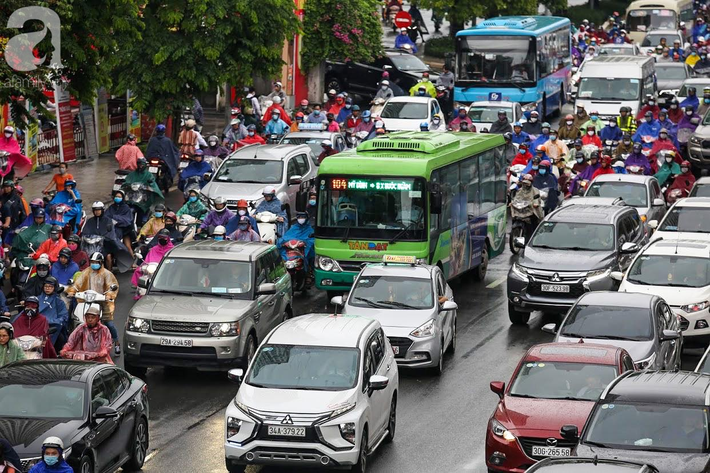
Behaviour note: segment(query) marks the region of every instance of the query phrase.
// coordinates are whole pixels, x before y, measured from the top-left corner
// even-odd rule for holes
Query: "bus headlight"
[[[317,256],[316,261],[316,266],[320,269],[324,271],[333,272],[338,272],[342,271],[337,262],[331,258],[326,256]]]

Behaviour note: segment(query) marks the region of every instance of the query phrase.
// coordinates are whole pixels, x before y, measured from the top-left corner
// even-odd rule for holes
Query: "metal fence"
[[[112,116],[109,117],[110,127],[110,131],[109,142],[111,148],[117,148],[123,145],[125,141],[127,134],[127,121],[125,113],[120,115]]]

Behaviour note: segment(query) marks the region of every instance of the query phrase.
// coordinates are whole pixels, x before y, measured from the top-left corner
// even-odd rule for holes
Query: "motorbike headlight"
[[[603,269],[587,272],[587,282],[595,282],[607,278],[611,272],[611,268]]]
[[[243,422],[241,419],[234,418],[232,417],[228,417],[226,422],[227,426],[227,437],[230,438],[238,434]]]
[[[94,302],[96,298],[96,294],[92,292],[88,292],[85,294],[85,298],[84,300],[89,303],[90,303]]]
[[[681,306],[680,309],[688,313],[692,313],[704,310],[710,307],[710,301],[701,301],[703,302],[694,303]]]
[[[149,323],[145,319],[134,317],[129,316],[127,321],[126,328],[127,331],[147,333],[149,329]]]
[[[296,267],[297,265],[297,261],[295,260],[289,260],[284,263],[286,268],[288,269],[292,269]]]
[[[436,326],[435,327],[434,319],[431,319],[426,322],[411,332],[410,335],[416,338],[423,338],[432,336],[434,334]]]
[[[318,268],[324,271],[340,272],[342,270],[339,266],[336,261],[329,257],[325,256],[318,256],[316,259],[316,264]]]
[[[516,440],[515,435],[510,432],[505,426],[495,419],[491,419],[490,424],[490,428],[492,433],[497,436],[502,438],[507,441],[511,442]]]
[[[514,263],[511,268],[511,270],[515,276],[519,278],[519,279],[528,280],[528,277],[526,268],[516,263]]]
[[[650,367],[655,361],[656,357],[656,353],[653,353],[652,355],[645,359],[634,362],[634,365],[637,370],[644,370]]]
[[[239,322],[235,322],[233,323],[214,323],[210,325],[209,332],[211,336],[215,337],[222,336],[226,336],[239,335],[240,331]]]

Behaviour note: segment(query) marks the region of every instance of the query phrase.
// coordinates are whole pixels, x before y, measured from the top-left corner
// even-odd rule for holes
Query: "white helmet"
[[[213,231],[213,236],[218,235],[223,235],[223,237],[226,233],[226,229],[224,226],[218,225],[220,226],[216,226]]]
[[[55,448],[59,449],[64,450],[64,444],[61,438],[54,436],[50,436],[45,439],[42,445],[43,448]]]
[[[104,203],[100,201],[95,201],[92,205],[92,210],[99,209],[103,210],[105,207]]]
[[[281,97],[277,95],[273,97],[273,103],[276,104],[280,104],[281,102]]]
[[[195,127],[196,123],[197,122],[193,119],[188,119],[185,123],[186,127],[191,128]]]
[[[332,147],[333,145],[332,141],[327,139],[322,141],[321,145],[324,146]]]
[[[4,133],[14,133],[15,131],[13,127],[8,125],[4,129]]]
[[[235,118],[231,120],[230,125],[239,125],[241,123],[239,119],[237,118]]]
[[[274,195],[276,194],[276,190],[274,186],[273,186],[270,185],[265,187],[262,193],[262,195]]]
[[[214,199],[215,210],[220,213],[225,211],[226,210],[226,206],[227,200],[224,196],[219,196]],[[217,208],[216,206],[218,205],[223,205],[223,207],[221,208]]]

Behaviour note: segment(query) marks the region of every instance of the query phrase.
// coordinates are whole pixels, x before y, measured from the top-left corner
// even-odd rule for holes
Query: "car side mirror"
[[[620,252],[626,254],[638,252],[640,248],[639,248],[638,244],[631,242],[624,242],[621,247]]]
[[[384,64],[383,69],[388,71],[394,68],[390,65],[385,65]]]
[[[145,276],[143,276],[138,279],[138,287],[142,289],[146,289],[147,290],[149,286],[149,278]]]
[[[332,297],[330,302],[335,306],[341,306],[341,308],[344,304],[344,301],[342,296],[335,296],[333,297]]]
[[[117,410],[111,407],[107,406],[102,406],[97,408],[93,416],[94,419],[103,419],[118,418],[119,414]]]
[[[441,306],[441,311],[448,311],[457,310],[458,308],[458,304],[452,301],[445,301]]]
[[[676,331],[672,330],[663,330],[662,335],[661,333],[660,341],[667,341],[676,340],[680,338],[680,334]]]
[[[203,175],[203,179],[206,181],[210,181],[211,177],[212,177],[212,173],[204,173]]]
[[[555,335],[557,332],[555,323],[550,323],[543,325],[542,330],[544,332],[549,333]]]
[[[496,394],[502,399],[504,395],[505,385],[505,383],[501,381],[494,381],[490,382],[490,388],[492,392]]]
[[[647,226],[652,229],[655,230],[658,226],[658,220],[651,220],[647,222]]]
[[[579,434],[578,427],[574,425],[563,425],[560,430],[560,434],[562,438],[575,441],[579,439]]]
[[[303,177],[300,175],[294,175],[289,178],[289,185],[300,185],[303,181]]]
[[[372,391],[376,391],[385,389],[388,386],[389,380],[387,377],[378,375],[372,375],[369,380],[369,389]]]
[[[230,369],[227,374],[230,381],[239,383],[242,379],[244,374],[244,370],[241,368],[233,368],[235,369]]]
[[[622,272],[618,271],[612,271],[610,274],[610,278],[615,281],[621,282],[623,279],[624,275]]]
[[[259,295],[269,295],[276,294],[276,285],[273,283],[263,283],[258,286],[256,294]]]
[[[516,237],[514,240],[514,247],[520,249],[521,249],[525,247],[526,240],[525,242],[525,237]]]
[[[663,199],[659,198],[655,198],[653,201],[653,206],[661,206],[665,205],[665,203]]]

